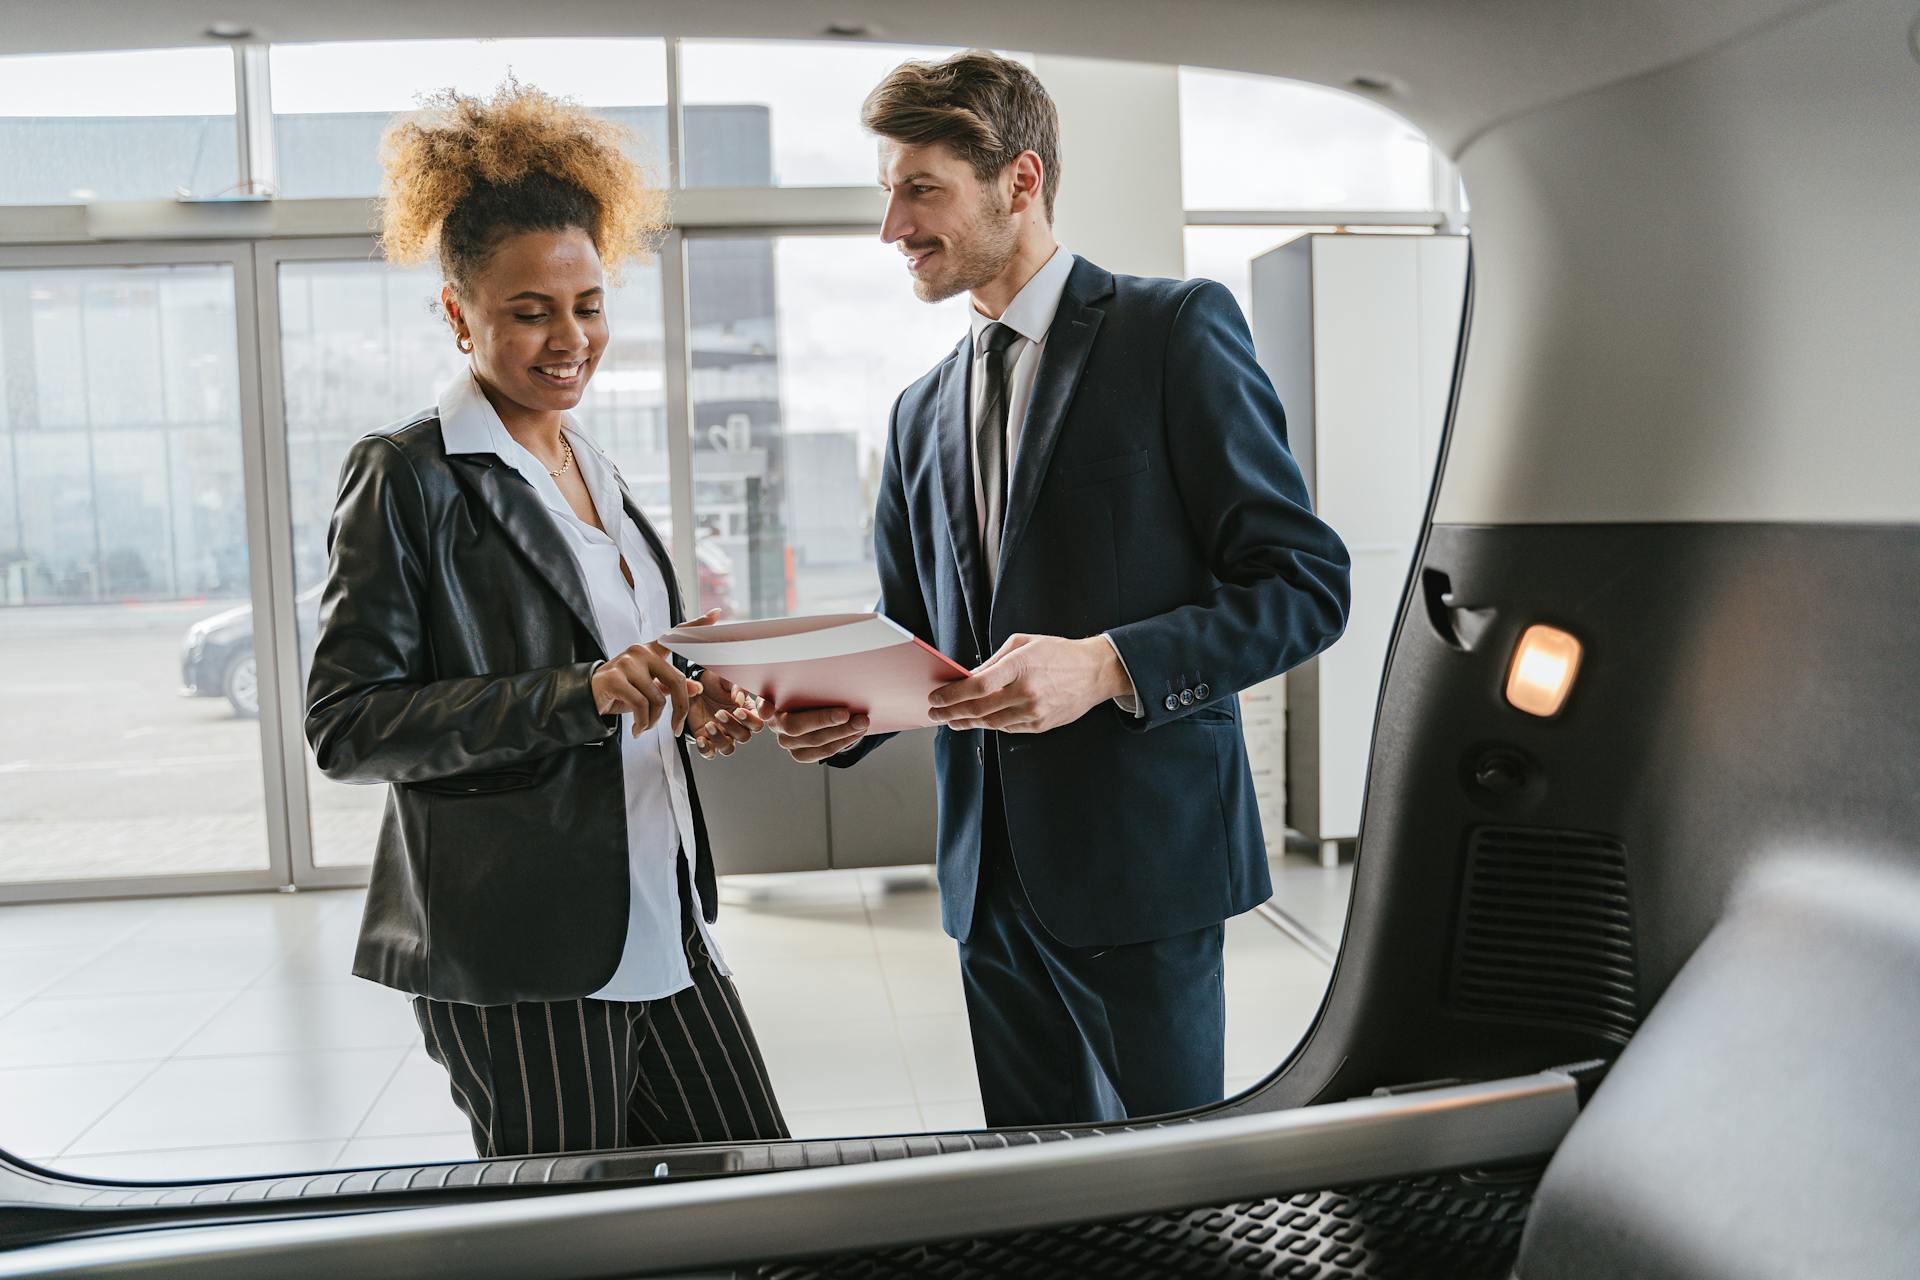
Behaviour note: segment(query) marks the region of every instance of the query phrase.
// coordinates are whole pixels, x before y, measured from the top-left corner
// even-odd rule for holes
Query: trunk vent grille
[[[1625,848],[1619,840],[1597,833],[1483,825],[1470,832],[1463,901],[1451,983],[1454,1006],[1464,1012],[1506,1020],[1580,1027],[1624,1043],[1638,1024],[1637,974]]]

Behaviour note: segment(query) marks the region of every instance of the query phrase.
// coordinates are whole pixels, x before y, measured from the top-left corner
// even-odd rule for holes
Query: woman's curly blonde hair
[[[421,109],[396,119],[382,136],[380,156],[384,171],[380,244],[389,262],[412,265],[435,255],[457,291],[464,293],[493,250],[508,235],[528,231],[586,230],[595,245],[610,279],[617,283],[623,263],[650,261],[665,218],[665,195],[634,156],[639,144],[632,130],[569,101],[520,84],[510,74],[488,99],[446,89],[423,98]]]

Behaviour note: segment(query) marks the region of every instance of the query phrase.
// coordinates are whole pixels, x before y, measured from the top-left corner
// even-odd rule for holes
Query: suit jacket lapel
[[[1092,304],[1113,293],[1112,275],[1082,259],[1075,263],[1050,328],[1022,430],[1017,457],[1013,461],[1013,481],[1000,548],[999,575],[1003,575],[1031,517],[1059,435],[1105,312]]]
[[[963,340],[943,370],[937,392],[935,429],[948,530],[965,602],[968,621],[978,642],[985,633],[984,620],[989,602],[981,575],[981,554],[973,492],[972,457],[969,435],[969,385],[972,361],[970,337]]]
[[[597,648],[601,647],[597,622],[586,587],[573,556],[539,496],[518,472],[488,455],[450,454],[448,460],[468,471],[485,505],[521,552],[563,600],[585,629]]]

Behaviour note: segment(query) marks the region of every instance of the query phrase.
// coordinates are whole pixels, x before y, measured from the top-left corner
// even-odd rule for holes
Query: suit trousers
[[[666,998],[634,1002],[580,999],[479,1006],[414,997],[412,1003],[429,1055],[447,1071],[454,1100],[469,1121],[480,1158],[702,1142],[776,1140],[789,1136],[751,1027],[731,979],[719,972],[695,925],[682,860],[680,880],[682,935],[694,984]]]
[[[1043,1127],[1071,1123],[1113,1123],[1216,1103],[1224,1097],[1224,925],[1216,924],[1163,939],[1111,947],[1071,947],[1052,936],[1036,915],[1020,881],[1006,826],[996,742],[987,743],[979,890],[969,936],[959,947],[965,997],[986,1123],[994,1127]],[[1097,877],[1102,849],[1047,852],[1083,858],[1090,878]]]

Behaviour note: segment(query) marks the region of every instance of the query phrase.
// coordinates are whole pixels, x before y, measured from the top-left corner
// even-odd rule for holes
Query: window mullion
[[[681,40],[677,37],[667,37],[665,41],[667,169],[667,184],[670,190],[677,190],[685,186],[684,115],[681,98]]]
[[[235,75],[235,123],[238,145],[238,189],[248,194],[277,194],[277,174],[271,103],[269,46],[263,43],[245,43],[234,45]]]

